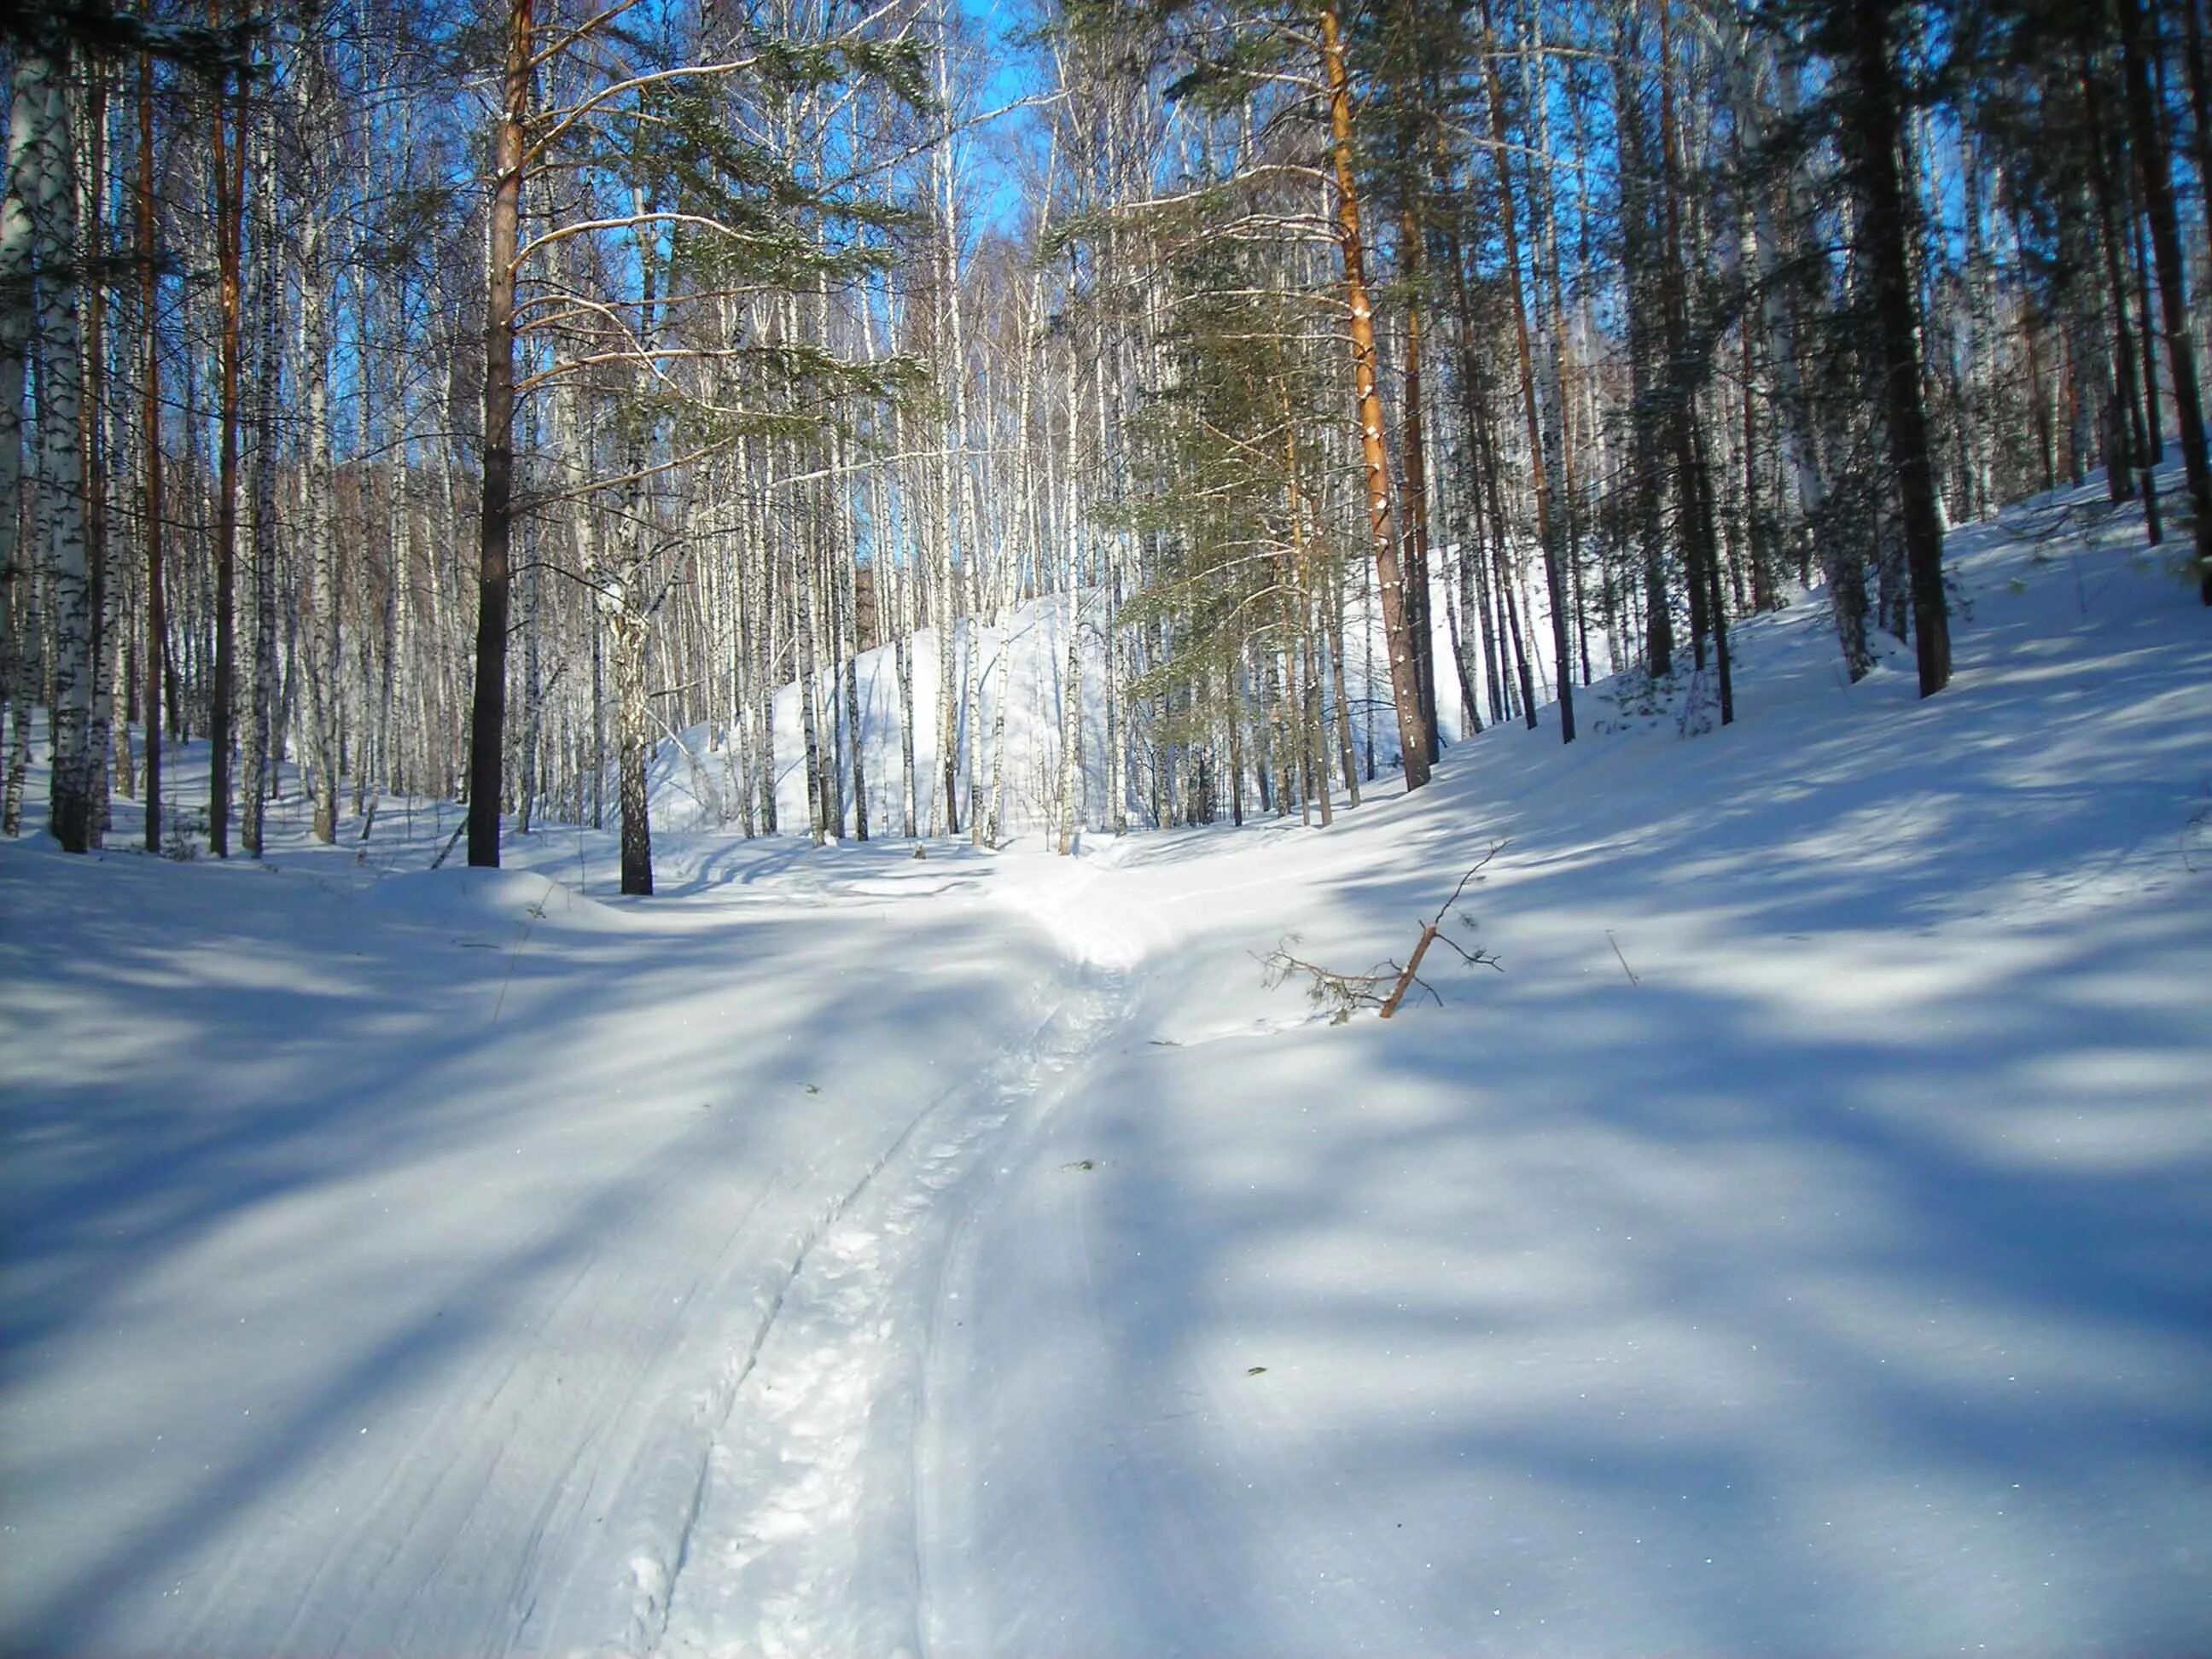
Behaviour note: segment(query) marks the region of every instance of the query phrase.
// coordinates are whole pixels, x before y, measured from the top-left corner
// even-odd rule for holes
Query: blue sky
[[[987,110],[1000,107],[1044,88],[1046,82],[1037,55],[1008,40],[1009,33],[1027,26],[1029,10],[1016,0],[959,0],[961,15],[989,42],[991,69],[975,94],[977,107]],[[1004,138],[1007,123],[1036,119],[1030,112],[1020,112],[1006,118],[991,131],[979,133],[969,152],[977,209],[983,221],[994,228],[1012,231],[1020,216],[1020,196],[1018,182],[1001,168],[994,142]]]

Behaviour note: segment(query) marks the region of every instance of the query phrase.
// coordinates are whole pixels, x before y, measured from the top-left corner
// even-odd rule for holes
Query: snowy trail
[[[733,1410],[702,1471],[701,1492],[669,1570],[641,1562],[641,1652],[688,1656],[735,1652],[785,1655],[913,1652],[923,1564],[915,1526],[918,1497],[914,1439],[944,1255],[988,1161],[1003,1143],[1054,1103],[1059,1086],[1121,1013],[1115,983],[1096,975],[1074,986],[1039,1027],[976,1078],[933,1105],[829,1216],[800,1255],[744,1370]]]
[[[896,1340],[927,1269],[935,1193],[957,1182],[1101,1006],[1039,930],[983,893],[990,866],[949,851],[925,869],[890,849],[792,866],[780,848],[665,849],[672,897],[649,908],[605,905],[524,871],[374,879],[343,858],[289,848],[267,868],[62,860],[30,841],[0,851],[0,1025],[9,1032],[5,1390],[0,1390],[0,1646],[70,1652],[644,1652],[749,1648],[799,1614],[789,1587],[820,1580],[787,1551],[722,1585],[718,1577],[759,1506],[715,1477],[776,1443],[796,1457],[818,1424],[860,1420],[902,1373]],[[781,1495],[784,1513],[809,1519],[898,1501],[890,1460],[863,1449]],[[757,1416],[802,1376],[821,1381],[811,1416]],[[516,850],[573,871],[574,845],[547,837]],[[87,949],[54,960],[39,941],[74,933]],[[747,1620],[726,1631],[716,1613],[752,1597]]]
[[[946,1490],[931,1440],[927,1391],[940,1345],[956,1345],[966,1316],[950,1267],[978,1208],[1058,1109],[1129,1016],[1139,935],[1097,901],[1099,872],[1121,849],[1078,863],[1024,856],[1002,861],[993,873],[992,903],[1051,937],[1061,951],[1057,1000],[1035,1028],[930,1106],[825,1218],[799,1254],[744,1368],[727,1419],[715,1437],[672,1563],[640,1560],[638,1617],[631,1650],[646,1656],[912,1654],[928,1646],[933,1579],[960,1569],[937,1549],[932,1511]]]

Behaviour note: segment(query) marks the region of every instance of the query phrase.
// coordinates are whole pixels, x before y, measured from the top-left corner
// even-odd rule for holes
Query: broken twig
[[[1487,966],[1502,972],[1500,960],[1482,948],[1468,949],[1443,930],[1451,912],[1466,889],[1507,844],[1499,841],[1462,875],[1436,915],[1423,921],[1416,945],[1404,965],[1390,958],[1360,974],[1340,972],[1292,956],[1287,947],[1297,943],[1297,935],[1289,935],[1262,961],[1264,985],[1272,989],[1294,975],[1310,980],[1309,998],[1314,1006],[1331,1011],[1331,1024],[1343,1024],[1362,1007],[1376,1007],[1381,1018],[1389,1019],[1397,1012],[1409,991],[1417,988],[1443,1006],[1442,996],[1418,974],[1429,947],[1441,939],[1469,966]],[[1471,930],[1474,925],[1470,918],[1460,918]]]

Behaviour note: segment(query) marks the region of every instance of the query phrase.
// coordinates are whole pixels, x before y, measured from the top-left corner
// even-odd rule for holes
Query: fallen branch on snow
[[[1376,1007],[1381,1018],[1391,1018],[1410,990],[1417,988],[1443,1006],[1443,997],[1418,974],[1430,946],[1441,939],[1469,966],[1488,966],[1502,973],[1500,959],[1482,948],[1468,949],[1443,931],[1448,917],[1467,887],[1508,844],[1499,841],[1462,875],[1436,915],[1422,921],[1420,936],[1404,965],[1390,958],[1362,974],[1337,971],[1296,957],[1287,948],[1297,943],[1297,935],[1289,935],[1261,961],[1264,987],[1272,989],[1297,976],[1309,980],[1309,1000],[1315,1007],[1330,1010],[1332,1024],[1344,1024],[1361,1008]],[[1471,930],[1476,924],[1464,915],[1460,920]]]

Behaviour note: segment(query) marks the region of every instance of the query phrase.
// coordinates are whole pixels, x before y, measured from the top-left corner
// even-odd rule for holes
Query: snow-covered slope
[[[98,1653],[1102,1654],[2193,1651],[2212,1647],[2212,623],[2090,491],[1954,537],[1960,678],[1922,703],[1902,663],[1844,689],[1815,605],[1743,629],[1736,726],[1692,738],[1629,698],[1574,747],[1512,727],[1457,747],[1419,795],[1377,794],[1328,832],[1282,823],[988,854],[664,835],[658,900],[614,896],[611,837],[553,829],[512,847],[509,872],[422,873],[453,810],[386,805],[366,853],[307,848],[288,809],[271,868],[64,858],[34,838],[0,848],[4,1357],[0,1414],[0,1648]],[[1461,906],[1505,972],[1426,962],[1443,1002],[1332,1026],[1253,960],[1295,933],[1300,957],[1351,969],[1403,951],[1465,868],[1508,843]]]
[[[1050,828],[1060,793],[1070,611],[1065,595],[1026,600],[971,634],[979,651],[976,715],[962,741],[961,811],[965,826],[968,753],[977,757],[977,783],[987,793],[998,781],[1002,831],[1012,836]],[[647,775],[650,810],[655,831],[732,829],[743,821],[736,756],[720,722],[670,735],[657,748]],[[863,652],[856,663],[861,757],[872,836],[899,834],[905,821],[904,715],[893,647]],[[1085,592],[1079,623],[1085,820],[1095,828],[1109,825],[1112,781],[1103,621],[1109,606],[1103,591]],[[1397,765],[1398,750],[1379,618],[1355,592],[1346,615],[1345,682],[1360,753],[1371,746],[1380,764]],[[920,834],[929,835],[942,794],[939,646],[935,629],[915,635],[910,655],[915,759],[913,817]],[[788,834],[808,824],[802,707],[797,684],[784,684],[775,694],[774,750],[779,829]],[[1452,662],[1447,596],[1441,574],[1432,584],[1431,610],[1440,684],[1440,725],[1446,742],[1459,742],[1466,724]],[[851,750],[842,681],[821,681],[817,743],[839,744],[841,789],[848,787]],[[1547,698],[1553,675],[1548,610],[1530,593],[1532,672]],[[1145,758],[1132,747],[1124,763],[1123,783],[1130,823],[1146,821]],[[953,696],[963,700],[970,624],[957,628]],[[857,823],[848,799],[843,822],[848,835]],[[1593,649],[1602,664],[1607,648],[1601,632]],[[611,777],[605,796],[611,813],[616,792]],[[1483,659],[1480,637],[1473,639],[1475,662]]]
[[[1064,600],[1026,601],[998,624],[978,628],[980,718],[969,729],[986,789],[995,768],[1003,775],[1002,829],[1012,835],[1047,825],[1058,786],[1068,615]],[[733,754],[717,731],[701,726],[659,745],[648,779],[655,830],[715,830],[735,827],[742,818]],[[904,821],[903,720],[895,652],[886,646],[862,653],[856,665],[860,706],[860,744],[872,835],[897,834]],[[914,819],[920,834],[931,834],[933,805],[941,803],[939,671],[936,630],[916,634],[911,647],[915,764]],[[779,829],[803,833],[809,818],[799,688],[794,682],[776,692],[775,749]],[[1101,813],[1108,786],[1103,647],[1094,603],[1083,621],[1085,744],[1088,797]],[[850,744],[842,728],[845,695],[842,678],[834,687],[838,718],[835,732],[825,709],[832,688],[825,678],[820,692],[826,703],[817,741]],[[963,697],[969,625],[958,628],[952,694]],[[996,728],[1002,698],[1006,717],[1003,735]],[[850,749],[846,746],[840,769],[848,773]],[[963,830],[967,806],[964,780],[961,801]]]
[[[1430,790],[1367,806],[1333,832],[1167,836],[1115,849],[1065,932],[1077,949],[1138,968],[1127,1034],[969,1225],[939,1327],[925,1468],[933,1652],[2199,1652],[2212,1643],[2212,617],[2083,496],[1953,538],[1961,599],[1958,683],[1923,704],[1906,658],[1845,691],[1820,610],[1807,605],[1742,630],[1738,725],[1686,743],[1662,717],[1560,750],[1554,732],[1495,731],[1455,753]],[[1333,1028],[1287,988],[1265,991],[1253,958],[1296,933],[1300,957],[1353,970],[1405,952],[1461,874],[1501,840],[1507,848],[1462,906],[1504,974],[1426,959],[1444,1005]]]

